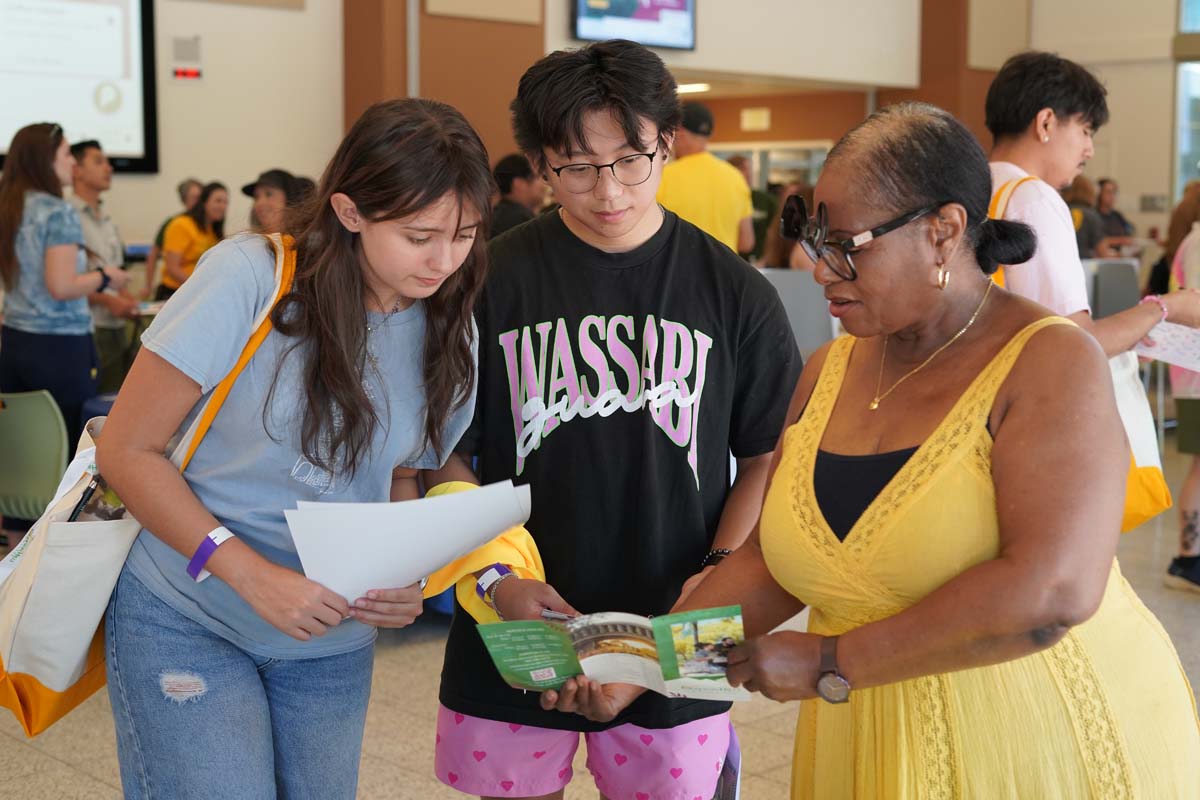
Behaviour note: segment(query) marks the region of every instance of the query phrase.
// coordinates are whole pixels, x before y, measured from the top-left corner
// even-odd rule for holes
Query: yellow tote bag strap
[[[294,278],[296,266],[296,255],[292,238],[273,234],[269,238],[276,252],[276,289],[271,301],[259,317],[258,324],[234,366],[226,376],[214,389],[200,416],[180,465],[181,472],[185,469],[212,423],[240,374],[273,328],[270,314],[275,305],[290,291]]]
[[[988,219],[1003,219],[1012,195],[1019,186],[1029,181],[1037,180],[1036,176],[1026,176],[1005,182],[993,195],[988,210]],[[993,275],[993,280],[1001,287],[1005,286],[1004,268],[1002,264]]]

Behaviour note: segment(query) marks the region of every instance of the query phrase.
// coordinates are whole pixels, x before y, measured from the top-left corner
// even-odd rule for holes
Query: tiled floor
[[[378,648],[374,687],[368,715],[360,780],[359,797],[390,800],[425,800],[466,797],[443,786],[432,777],[432,751],[438,680],[446,621],[426,618],[406,631],[387,632]],[[0,797],[24,800],[77,800],[121,797],[108,695],[101,692],[42,736],[28,741],[12,717],[0,710]],[[1167,516],[1121,538],[1120,557],[1126,576],[1171,634],[1193,685],[1200,686],[1200,597],[1162,588],[1161,577],[1178,544],[1173,518]],[[781,705],[759,698],[735,707],[734,716],[744,751],[743,799],[748,800],[780,800],[787,797],[796,704]],[[597,797],[585,775],[582,747],[576,762],[577,778],[566,794],[569,800]],[[1166,466],[1173,485],[1177,486],[1187,465],[1168,440]]]

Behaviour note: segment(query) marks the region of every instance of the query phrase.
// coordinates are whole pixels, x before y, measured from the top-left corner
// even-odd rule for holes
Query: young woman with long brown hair
[[[76,210],[63,198],[62,186],[71,183],[74,160],[60,125],[39,122],[18,130],[9,146],[0,183],[0,276],[5,290],[4,323],[0,333],[0,392],[48,390],[61,409],[70,438],[79,435],[82,403],[96,394],[96,358],[87,295],[124,285],[129,277],[117,266],[87,271],[81,224]]]
[[[344,598],[305,578],[282,511],[304,500],[359,502],[415,498],[417,470],[440,467],[471,419],[475,383],[475,333],[470,312],[485,272],[483,240],[492,185],[486,150],[465,119],[451,107],[427,100],[396,100],[370,107],[343,141],[296,222],[294,286],[272,310],[273,329],[238,379],[183,476],[162,456],[169,440],[190,423],[202,399],[230,369],[274,291],[275,252],[266,237],[237,236],[213,248],[155,320],[104,431],[97,454],[100,470],[145,528],[135,543],[112,599],[106,620],[107,660],[125,797],[266,796],[345,798],[354,797],[377,627],[404,627],[421,612],[420,589],[380,587],[365,598]]]

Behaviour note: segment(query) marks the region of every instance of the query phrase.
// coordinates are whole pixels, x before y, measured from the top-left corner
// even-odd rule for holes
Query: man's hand
[[[567,680],[559,691],[549,690],[541,694],[540,702],[543,709],[579,714],[595,722],[609,722],[647,690],[637,685],[616,683],[601,684],[584,676],[577,676]]]
[[[511,577],[503,580],[496,586],[493,599],[496,609],[503,620],[541,620],[542,611],[547,609],[576,617],[580,614],[564,600],[553,587],[541,581]]]

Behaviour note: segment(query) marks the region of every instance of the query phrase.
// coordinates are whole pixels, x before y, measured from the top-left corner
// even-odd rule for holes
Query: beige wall
[[[865,86],[910,87],[918,83],[921,0],[853,0],[849,2],[798,2],[791,0],[709,0],[698,3],[696,51],[657,50],[670,67],[750,75],[763,75]],[[545,47],[547,52],[583,44],[571,39],[570,4],[561,0],[547,0],[545,20]]]
[[[1141,0],[1135,4],[1119,0],[1034,0],[1030,41],[1034,48],[1053,51],[1086,65],[1106,84],[1111,120],[1096,137],[1096,155],[1084,173],[1092,178],[1113,177],[1120,183],[1119,207],[1144,234],[1148,226],[1157,225],[1165,232],[1167,213],[1140,213],[1138,196],[1172,194],[1172,128],[1174,124],[1174,66],[1170,48],[1176,29],[1177,0]]]
[[[1026,49],[1029,44],[1031,9],[1031,0],[967,0],[967,66],[972,69],[987,70],[998,70],[1005,60],[1014,53]]]
[[[116,174],[113,189],[105,200],[126,241],[149,241],[167,214],[179,208],[174,188],[179,180],[191,174],[203,180],[219,180],[229,186],[231,199],[227,232],[245,228],[252,201],[240,194],[240,186],[253,180],[264,168],[281,167],[317,178],[339,142],[343,131],[342,3],[335,0],[308,0],[303,11],[262,9],[247,6],[175,1],[156,3],[160,173],[156,175]],[[168,80],[172,37],[198,35],[202,36],[203,80],[191,82]]]

